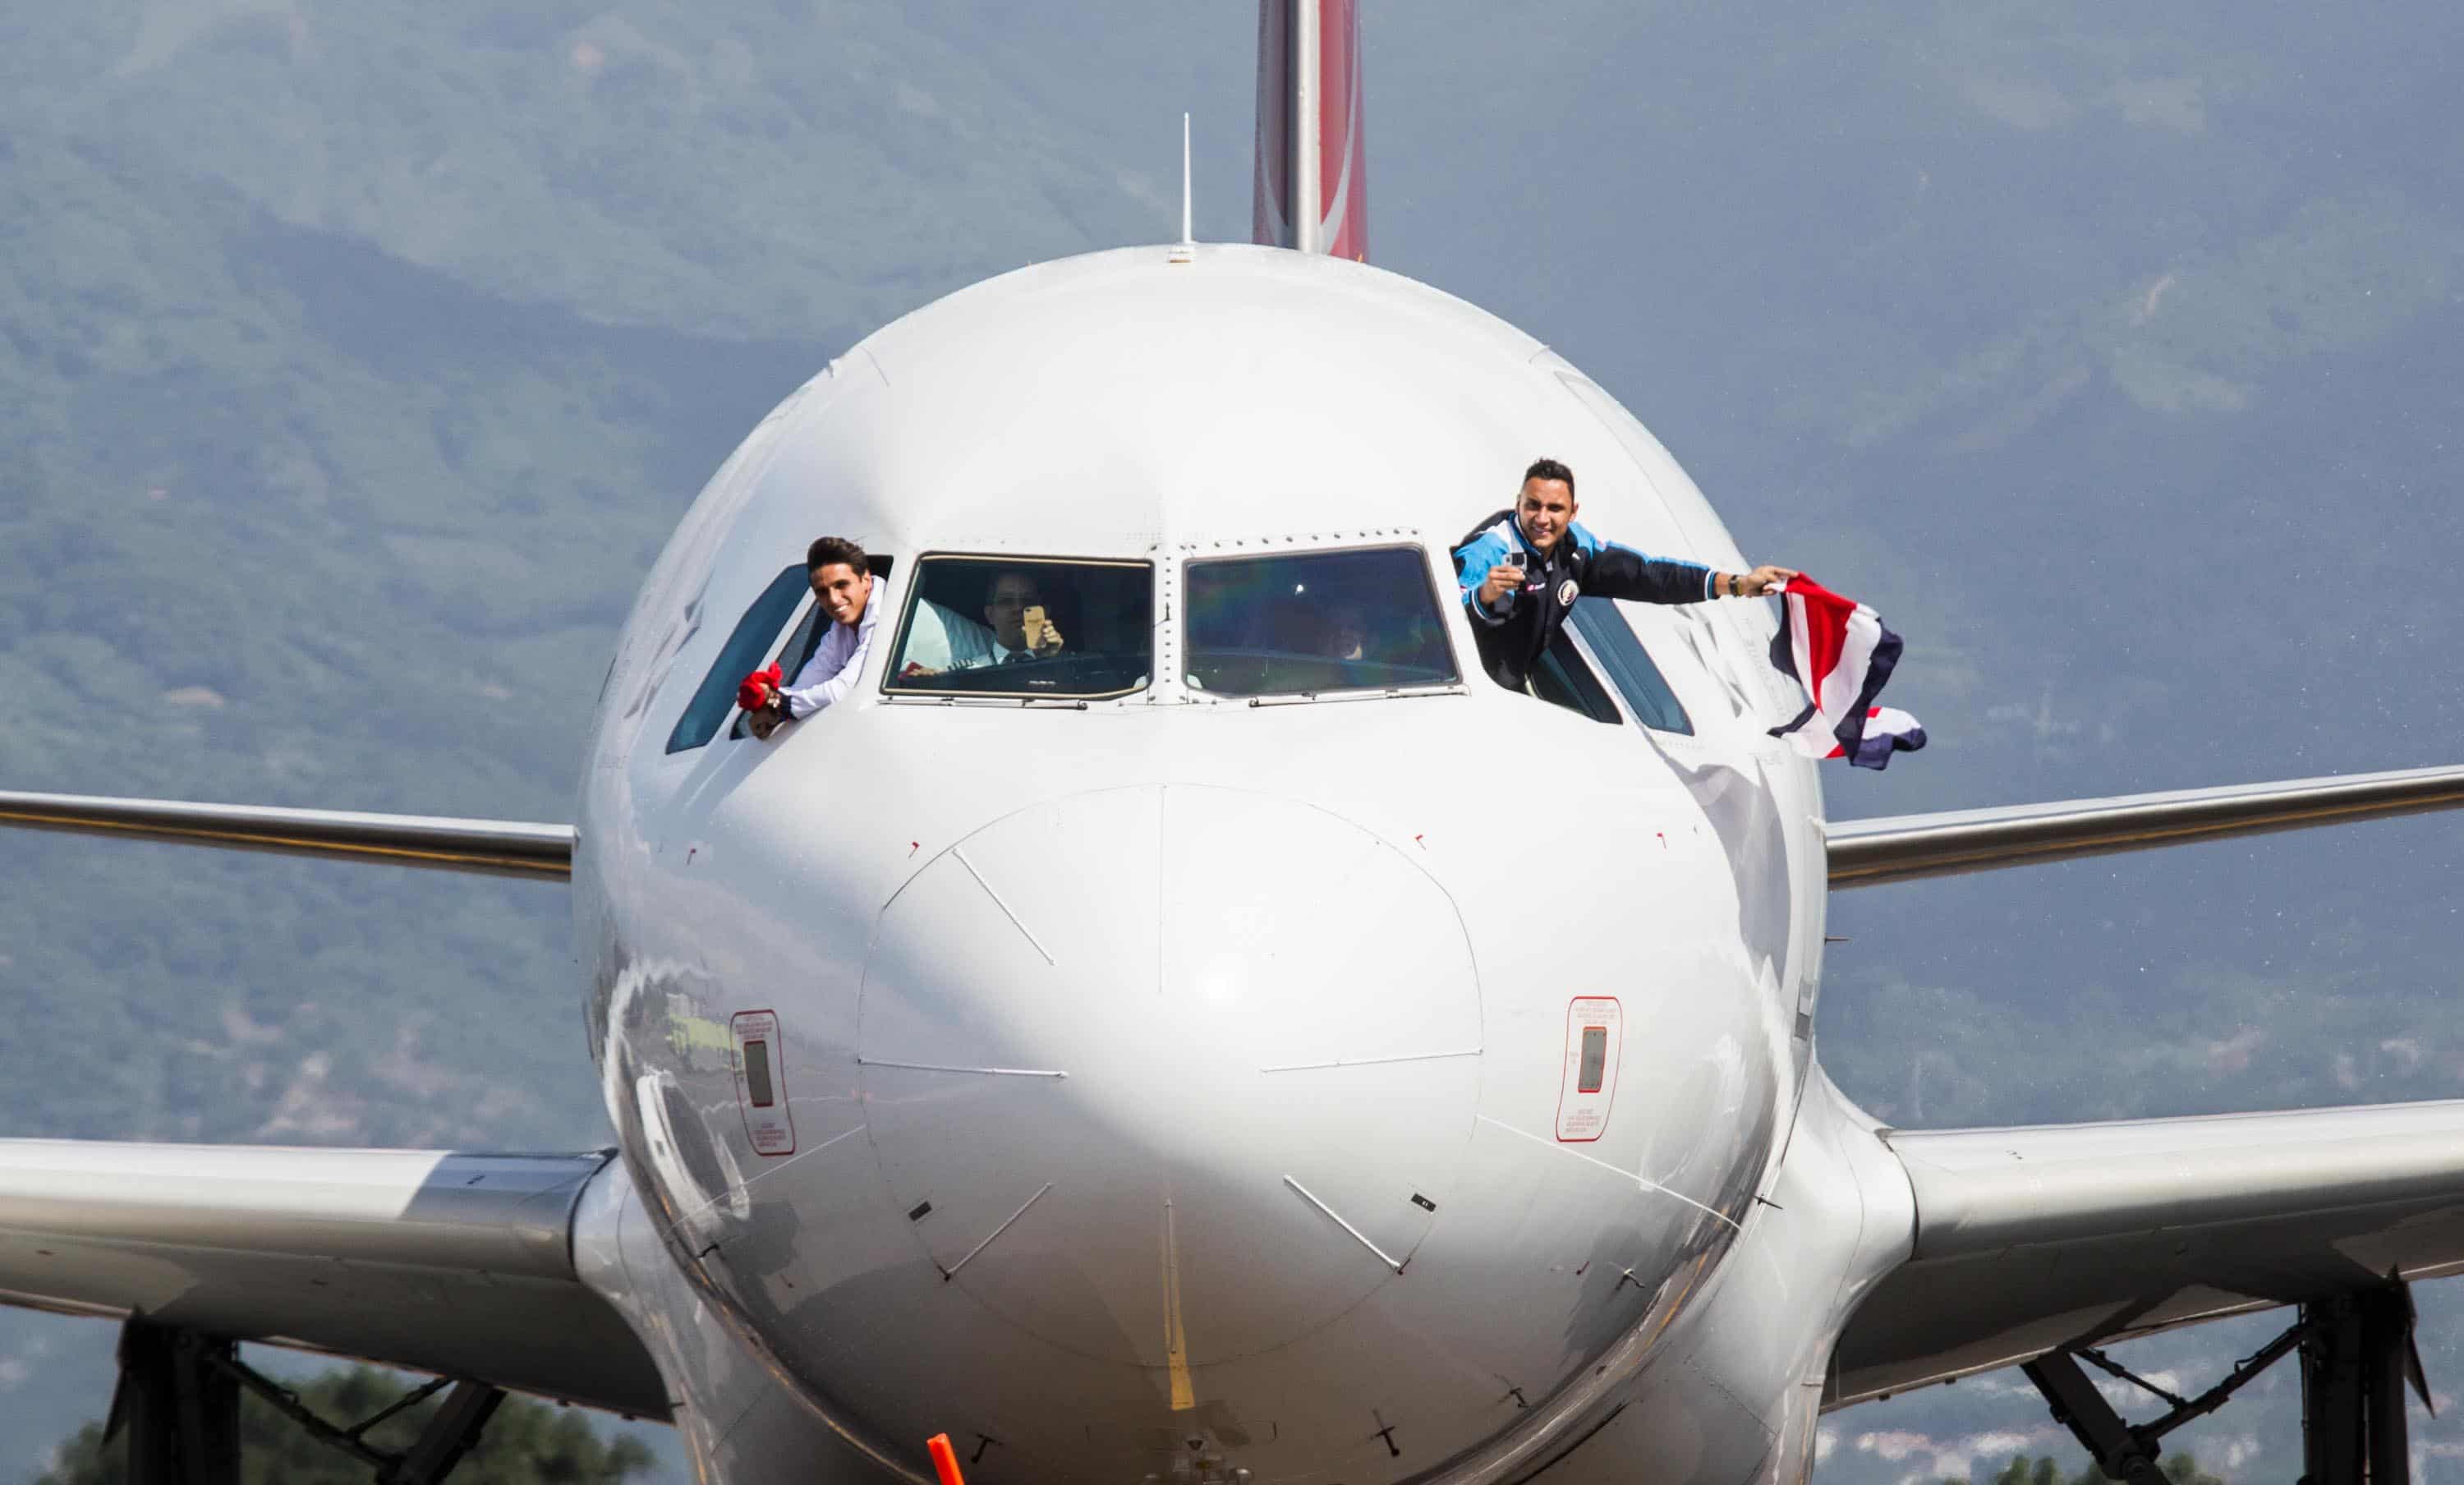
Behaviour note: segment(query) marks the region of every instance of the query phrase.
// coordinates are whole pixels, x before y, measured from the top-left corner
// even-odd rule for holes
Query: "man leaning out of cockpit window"
[[[767,739],[784,721],[802,719],[845,698],[857,685],[875,632],[875,606],[870,603],[874,583],[865,551],[854,541],[826,536],[812,543],[807,554],[808,582],[831,627],[791,684],[760,687],[767,695],[758,705],[745,708],[746,728],[757,738]]]
[[[1602,540],[1575,521],[1574,476],[1568,465],[1544,457],[1529,466],[1514,506],[1487,518],[1453,548],[1463,601],[1473,623],[1483,666],[1501,686],[1528,692],[1529,675],[1579,598],[1586,595],[1663,604],[1688,604],[1725,596],[1756,597],[1775,590],[1796,574],[1793,569],[1766,565],[1743,574],[1723,573],[1695,563],[1655,557]]]

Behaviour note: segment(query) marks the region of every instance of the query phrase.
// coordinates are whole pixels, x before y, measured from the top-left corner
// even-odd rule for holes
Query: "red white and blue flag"
[[[1854,765],[1882,770],[1896,752],[1920,750],[1927,741],[1922,725],[1906,712],[1875,704],[1902,654],[1902,639],[1882,625],[1875,610],[1828,590],[1804,574],[1791,578],[1780,592],[1786,617],[1770,648],[1772,664],[1803,684],[1810,699],[1806,709],[1786,725],[1771,729],[1771,736],[1786,738],[1804,757],[1845,758]]]

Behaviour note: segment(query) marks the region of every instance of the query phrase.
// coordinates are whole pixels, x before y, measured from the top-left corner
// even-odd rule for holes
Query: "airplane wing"
[[[1882,1132],[1907,1174],[1917,1208],[1912,1255],[1876,1286],[1851,1320],[1837,1348],[1824,1404],[1834,1407],[2028,1360],[2041,1354],[2386,1284],[2464,1272],[2464,1100],[2291,1112],[2000,1129]]]
[[[1826,823],[1829,884],[1834,890],[2004,868],[2464,807],[2464,767],[2451,766],[2340,776],[1878,819]]]
[[[1864,820],[1828,822],[1825,828],[1831,888],[1857,887],[2464,807],[2464,766],[2363,774]],[[576,831],[568,825],[0,790],[0,825],[543,878],[568,876]]]
[[[567,825],[0,790],[0,825],[386,863],[467,872],[557,879],[568,876],[576,831]]]
[[[668,1392],[648,1354],[617,1311],[578,1278],[572,1252],[572,1218],[584,1187],[613,1154],[530,1155],[0,1140],[0,1303],[85,1316],[130,1316],[214,1335],[323,1351],[459,1377],[658,1420],[669,1417]]]
[[[2464,1272],[2464,1101],[2008,1129],[1882,1132],[1907,1175],[1917,1212],[1912,1255],[1875,1287],[1838,1341],[1824,1399],[1832,1407],[2029,1360],[2045,1353],[2412,1278]],[[2437,767],[1827,824],[1829,883],[1836,890],[2464,807],[2464,767]]]

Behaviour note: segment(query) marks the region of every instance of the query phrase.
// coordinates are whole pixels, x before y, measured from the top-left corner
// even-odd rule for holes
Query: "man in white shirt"
[[[831,627],[791,684],[773,690],[764,705],[746,711],[746,730],[764,740],[783,721],[805,718],[847,697],[858,683],[875,632],[876,608],[869,602],[874,585],[866,555],[858,543],[842,538],[825,537],[813,543],[807,553],[808,581]]]
[[[902,678],[1058,655],[1064,645],[1063,636],[1045,614],[1034,574],[1013,568],[995,575],[983,608],[984,623],[979,623],[930,599],[918,604],[903,655]]]

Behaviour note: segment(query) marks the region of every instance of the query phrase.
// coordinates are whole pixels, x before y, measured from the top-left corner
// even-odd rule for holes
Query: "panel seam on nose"
[[[1483,1048],[1472,1048],[1463,1050],[1361,1057],[1338,1057],[1331,1060],[1260,1067],[1259,1071],[1264,1074],[1382,1065],[1415,1061],[1436,1060],[1483,1055]]]
[[[1399,1275],[1404,1270],[1405,1264],[1393,1258],[1359,1230],[1287,1173],[1284,1177],[1285,1184],[1333,1222]]]
[[[1047,1182],[1011,1215],[957,1262],[942,1272],[945,1281],[954,1278],[957,1273],[1017,1222],[1033,1206],[1053,1188],[1052,1183]]]
[[[1048,965],[1057,964],[1056,961],[975,866],[958,848],[954,847],[950,853],[978,883],[1000,910],[1012,923]]]

